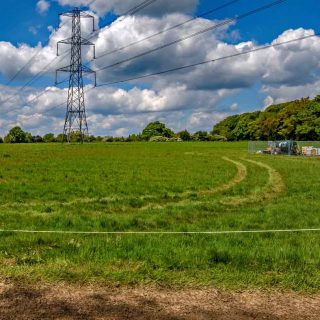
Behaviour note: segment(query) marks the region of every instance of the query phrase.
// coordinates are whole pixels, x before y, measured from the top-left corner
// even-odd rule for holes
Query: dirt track
[[[150,288],[116,288],[74,287],[63,285],[53,286],[29,287],[0,282],[0,319],[107,319],[118,320],[122,319],[183,320],[189,319],[200,320],[214,319],[231,320],[262,319],[302,319],[320,319],[320,296],[303,296],[292,293],[272,293],[250,292],[229,293],[212,290],[174,290]]]

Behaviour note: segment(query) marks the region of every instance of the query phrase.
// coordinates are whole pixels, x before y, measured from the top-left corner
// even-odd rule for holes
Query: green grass
[[[137,144],[47,145],[0,145],[0,229],[56,230],[77,231],[200,231],[320,228],[320,159],[292,157],[248,155],[245,143],[135,143]],[[223,288],[280,288],[307,291],[320,291],[320,233],[305,233],[216,235],[74,235],[0,233],[0,277],[33,282],[40,281],[61,281],[118,284],[142,284],[149,283],[167,286],[209,286]],[[229,184],[237,174],[237,166],[229,159],[246,166],[247,173],[240,182],[229,188],[220,188]],[[284,186],[282,190],[273,181],[280,181],[270,178],[270,170],[279,174]]]

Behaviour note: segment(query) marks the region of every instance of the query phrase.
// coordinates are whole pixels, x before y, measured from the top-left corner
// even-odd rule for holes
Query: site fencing
[[[248,146],[248,152],[251,154],[260,154],[281,155],[289,155],[304,156],[315,157],[320,156],[320,141],[301,141],[283,140],[281,141],[249,141]]]

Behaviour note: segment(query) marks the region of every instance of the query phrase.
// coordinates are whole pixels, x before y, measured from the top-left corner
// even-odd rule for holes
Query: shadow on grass
[[[114,320],[127,319],[135,319],[144,320],[148,319],[157,320],[179,320],[196,319],[211,320],[215,319],[228,320],[232,319],[239,320],[259,319],[278,320],[278,317],[262,312],[251,312],[233,305],[233,301],[224,301],[225,308],[218,308],[218,310],[209,310],[207,306],[201,306],[201,300],[198,307],[191,307],[187,302],[185,306],[178,305],[175,309],[175,316],[167,309],[165,304],[159,303],[158,298],[148,298],[146,292],[144,296],[135,297],[122,295],[120,299],[112,292],[96,293],[92,292],[81,297],[75,295],[71,292],[64,292],[62,296],[58,297],[51,295],[49,290],[43,289],[37,289],[17,286],[8,288],[0,294],[0,319],[4,319],[8,320],[15,319],[106,319]],[[212,305],[216,302],[212,300]]]

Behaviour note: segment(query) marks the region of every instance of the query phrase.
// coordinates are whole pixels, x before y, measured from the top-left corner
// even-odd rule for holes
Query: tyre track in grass
[[[246,197],[229,197],[219,202],[225,205],[236,206],[250,203],[254,203],[273,199],[277,197],[281,193],[285,190],[285,185],[282,177],[280,173],[276,170],[267,164],[249,159],[241,159],[258,166],[262,168],[267,170],[269,177],[268,181],[261,191],[251,194]]]
[[[223,157],[222,159],[235,165],[237,169],[237,172],[234,178],[220,186],[208,190],[192,191],[188,191],[178,194],[169,194],[169,200],[164,204],[159,204],[152,202],[134,210],[143,211],[157,209],[165,209],[172,206],[175,207],[183,207],[190,204],[197,205],[203,204],[203,202],[195,199],[190,199],[190,197],[194,196],[198,198],[212,196],[216,194],[225,192],[236,186],[245,180],[248,175],[247,167],[241,162],[231,159],[227,157]],[[228,197],[220,201],[221,204],[231,206],[244,205],[242,204],[254,203],[273,199],[285,189],[285,187],[283,179],[279,172],[267,164],[253,160],[241,158],[241,160],[251,163],[267,170],[269,176],[268,183],[263,187],[261,191],[253,193],[245,197],[236,196],[232,197]],[[7,207],[22,206],[29,208],[33,206],[57,206],[68,206],[78,204],[87,204],[106,201],[107,203],[125,200],[129,201],[137,199],[143,201],[151,201],[164,200],[160,197],[149,195],[137,197],[113,197],[76,199],[65,203],[60,203],[55,201],[42,203],[26,203],[8,204],[0,205],[1,208]],[[121,205],[121,209],[132,208],[129,204]],[[172,199],[178,196],[178,199]]]
[[[200,201],[195,201],[189,198],[190,196],[194,195],[198,197],[202,197],[211,196],[220,193],[224,192],[234,187],[239,184],[246,179],[247,175],[247,167],[242,163],[238,161],[233,160],[226,157],[223,157],[222,159],[235,165],[237,169],[237,172],[233,179],[227,182],[220,186],[210,189],[196,192],[192,192],[188,191],[181,194],[180,195],[183,199],[179,201],[172,201],[167,203],[163,205],[157,204],[149,204],[139,209],[141,210],[158,209],[164,209],[170,206],[174,206],[176,207],[181,206],[185,206],[191,203],[194,204],[200,204],[204,203]]]
[[[153,202],[146,205],[140,208],[134,208],[142,211],[152,209],[165,208],[175,203],[178,206],[183,206],[191,202],[196,204],[196,201],[192,201],[191,196],[202,197],[213,195],[224,192],[232,188],[242,182],[247,176],[247,167],[242,163],[238,161],[233,160],[226,157],[222,157],[222,159],[235,165],[237,169],[236,175],[229,181],[217,187],[211,189],[196,191],[187,191],[182,193],[176,194],[170,194],[167,203],[162,206]],[[128,201],[132,200],[149,201],[165,200],[158,196],[144,195],[145,196],[133,197],[121,197],[117,196],[113,197],[95,198],[83,198],[75,199],[71,201],[65,203],[61,203],[56,201],[48,202],[40,203],[42,202],[16,203],[11,203],[0,205],[0,208],[13,208],[16,206],[29,208],[33,206],[70,206],[78,204],[87,204],[99,202],[105,202],[109,203],[124,200]],[[130,206],[126,205],[121,205],[121,208],[131,208]]]

